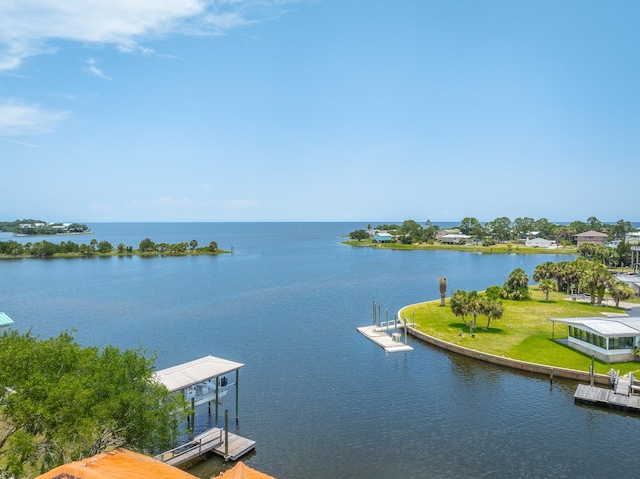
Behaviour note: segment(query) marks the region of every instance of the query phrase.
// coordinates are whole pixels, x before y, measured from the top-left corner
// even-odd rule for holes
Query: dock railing
[[[186,443],[156,456],[154,458],[163,462],[168,462],[181,456],[188,455],[196,456],[208,451],[217,446],[223,444],[223,434],[224,430],[221,429],[211,434],[207,435]]]

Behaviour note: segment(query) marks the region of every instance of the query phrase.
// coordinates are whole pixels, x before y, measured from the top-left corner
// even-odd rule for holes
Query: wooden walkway
[[[212,428],[197,436],[192,441],[171,450],[155,456],[155,458],[169,465],[176,466],[187,462],[208,452],[212,452],[228,460],[234,461],[254,449],[256,442],[232,433],[228,433],[228,442],[225,447],[225,433],[223,429],[217,428]]]
[[[390,334],[385,331],[385,329],[378,326],[372,325],[373,326],[358,327],[357,330],[366,337],[383,348],[388,352],[394,352],[413,351],[412,347],[400,341],[400,333],[395,333],[399,335],[394,339]]]
[[[640,395],[636,395],[630,394],[629,381],[624,381],[622,377],[617,382],[615,390],[580,384],[577,388],[574,397],[575,402],[613,408],[638,413],[640,413]]]

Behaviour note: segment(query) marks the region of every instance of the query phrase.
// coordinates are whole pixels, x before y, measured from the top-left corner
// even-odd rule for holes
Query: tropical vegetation
[[[535,219],[528,217],[517,217],[513,221],[506,217],[500,217],[488,222],[482,223],[474,217],[464,217],[456,228],[444,229],[427,219],[423,226],[414,220],[406,220],[400,224],[381,224],[374,227],[369,223],[366,229],[353,230],[350,234],[348,244],[357,245],[375,245],[379,247],[399,249],[458,249],[496,253],[538,253],[550,252],[555,253],[580,254],[588,259],[599,260],[608,266],[630,265],[631,257],[631,247],[625,240],[626,235],[635,230],[629,221],[621,219],[614,223],[603,222],[591,215],[586,221],[576,221],[566,224],[554,223],[545,218]],[[574,236],[588,231],[596,231],[606,234],[608,242],[616,242],[617,246],[613,247],[585,243],[578,248],[573,243]],[[558,249],[525,247],[525,238],[539,238],[557,242]],[[444,244],[440,239],[444,233],[457,233],[470,237],[459,239],[457,244]],[[387,231],[392,237],[391,243],[375,243],[373,234],[377,231]]]
[[[68,234],[78,234],[91,232],[87,225],[79,223],[47,223],[41,220],[26,219],[9,222],[0,222],[0,231],[5,232],[10,232],[18,235],[25,236],[49,235]]]
[[[0,337],[0,389],[4,392],[0,397],[0,474],[4,477],[34,477],[61,464],[87,457],[117,447],[125,447],[140,452],[150,454],[174,446],[185,405],[181,396],[170,395],[167,388],[151,379],[155,368],[155,357],[146,357],[144,350],[121,349],[111,346],[101,348],[80,346],[68,331],[49,339],[39,339],[28,332],[22,334],[14,330],[7,330]]]
[[[551,318],[598,316],[602,313],[620,313],[619,301],[631,300],[635,295],[633,289],[625,283],[617,280],[600,262],[587,260],[581,256],[573,261],[544,263],[537,266],[532,278],[540,284],[529,287],[527,274],[519,268],[512,271],[503,286],[490,286],[484,292],[457,290],[446,300],[444,309],[440,300],[409,306],[403,309],[401,319],[413,321],[418,330],[442,340],[476,350],[519,360],[579,370],[588,370],[592,360],[590,356],[573,349],[556,339],[568,337],[566,324],[551,322]],[[638,370],[636,362],[615,363],[615,368],[623,373]],[[596,360],[596,372],[606,374],[612,365]],[[610,295],[616,306],[605,305],[603,300],[604,294]],[[478,328],[479,317],[486,317],[486,326]]]
[[[87,244],[78,244],[72,241],[63,241],[59,243],[54,243],[44,240],[22,244],[14,240],[0,242],[0,258],[33,257],[39,258],[62,257],[70,258],[77,257],[140,255],[150,256],[165,255],[219,254],[226,251],[219,250],[217,242],[212,241],[206,246],[198,247],[198,242],[194,239],[189,242],[182,242],[173,244],[165,243],[156,243],[149,238],[142,239],[137,250],[121,243],[114,247],[108,240],[98,241],[94,238]]]

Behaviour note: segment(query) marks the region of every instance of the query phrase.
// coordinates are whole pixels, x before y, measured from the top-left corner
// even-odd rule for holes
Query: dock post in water
[[[236,370],[236,412],[236,420],[236,424],[238,424],[239,420],[239,370]]]
[[[229,441],[228,440],[228,426],[229,428],[228,421],[228,409],[225,409],[225,423],[224,427],[225,433],[225,445],[224,458],[226,463],[229,459],[228,446]]]

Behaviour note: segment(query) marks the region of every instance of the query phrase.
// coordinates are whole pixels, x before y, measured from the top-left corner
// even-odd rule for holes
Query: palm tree
[[[619,302],[629,299],[635,295],[633,288],[626,283],[622,281],[617,281],[609,287],[609,292],[611,296],[615,302],[615,307],[619,307]]]
[[[558,290],[557,283],[551,279],[543,279],[539,284],[538,289],[539,287],[539,290],[545,293],[545,301],[549,303],[549,295],[551,291],[556,291]]]
[[[467,296],[467,310],[469,314],[473,314],[473,330],[475,331],[477,327],[477,316],[483,312],[483,297],[476,291],[470,291]]]
[[[468,293],[462,290],[458,290],[453,293],[450,299],[450,306],[453,313],[456,317],[460,316],[462,319],[465,327],[467,324],[465,317],[468,313],[467,300]]]
[[[591,297],[591,304],[594,304],[595,299],[597,298],[597,304],[601,305],[605,293],[614,283],[614,277],[602,263],[594,263],[592,267],[583,274],[580,280],[580,288],[590,293]]]
[[[507,298],[516,300],[521,299],[528,299],[530,296],[528,289],[528,277],[525,271],[520,268],[515,268],[510,274],[507,281],[503,284],[502,296]]]
[[[544,279],[554,278],[554,267],[555,263],[549,261],[544,263],[543,263],[536,266],[533,273],[533,277],[534,281],[539,282]]]
[[[439,280],[439,289],[441,301],[440,306],[443,307],[445,306],[445,299],[446,295],[447,283],[446,277],[440,277]]]
[[[487,324],[486,329],[489,329],[491,320],[494,319],[499,319],[503,316],[504,308],[502,302],[484,297],[481,301],[482,314],[487,315]]]

